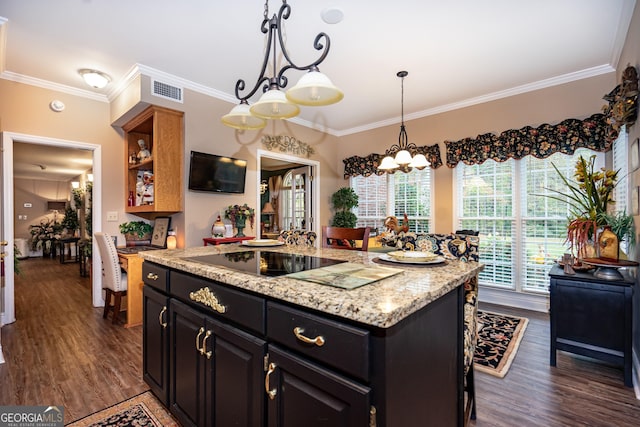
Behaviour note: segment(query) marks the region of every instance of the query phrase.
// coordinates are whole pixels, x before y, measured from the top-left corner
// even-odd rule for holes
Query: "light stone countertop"
[[[144,251],[138,254],[144,259],[168,267],[224,283],[230,286],[254,292],[272,298],[334,315],[375,327],[388,328],[442,296],[480,272],[484,266],[476,262],[447,261],[443,264],[428,266],[413,266],[406,264],[378,263],[374,262],[379,253],[295,246],[264,247],[260,248],[240,246],[236,244],[169,250]],[[270,277],[255,275],[223,267],[208,265],[185,259],[190,257],[241,251],[263,250],[292,253],[344,260],[353,263],[368,265],[380,265],[404,270],[401,274],[350,290],[293,279],[286,276]]]

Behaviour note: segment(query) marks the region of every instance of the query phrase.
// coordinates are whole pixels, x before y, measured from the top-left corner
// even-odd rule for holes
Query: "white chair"
[[[102,265],[102,285],[105,292],[105,302],[103,318],[107,318],[109,311],[113,309],[112,323],[117,323],[120,311],[122,297],[127,295],[127,274],[121,270],[118,256],[115,245],[111,236],[106,233],[96,232],[94,234],[99,249]],[[113,306],[111,304],[111,295],[115,296]]]

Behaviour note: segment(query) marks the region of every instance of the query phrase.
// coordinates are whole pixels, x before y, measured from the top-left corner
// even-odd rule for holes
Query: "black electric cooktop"
[[[214,266],[220,266],[256,275],[275,277],[297,272],[304,271],[336,264],[342,263],[346,261],[323,258],[299,254],[284,253],[258,250],[260,251],[246,251],[217,254],[204,255],[185,258],[187,260]]]

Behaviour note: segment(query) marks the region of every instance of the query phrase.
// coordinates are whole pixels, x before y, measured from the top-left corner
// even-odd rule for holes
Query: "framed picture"
[[[166,247],[166,243],[170,222],[170,217],[156,217],[152,233],[151,245],[157,247]]]
[[[634,142],[631,144],[630,151],[630,169],[631,171],[635,171],[640,165],[640,143],[638,138],[636,138]]]
[[[640,187],[636,187],[632,189],[631,200],[631,204],[630,208],[632,216],[636,216],[640,215]]]

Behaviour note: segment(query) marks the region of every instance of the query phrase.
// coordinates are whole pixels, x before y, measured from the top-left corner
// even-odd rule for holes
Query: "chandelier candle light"
[[[408,168],[414,168],[421,170],[430,165],[424,154],[416,153],[417,147],[414,143],[408,143],[408,139],[404,122],[404,78],[408,75],[408,71],[400,71],[396,75],[401,78],[401,124],[398,144],[394,144],[385,152],[385,156],[378,168],[379,170],[393,171],[399,168],[405,169]]]
[[[235,89],[235,96],[241,102],[232,109],[230,113],[222,117],[223,124],[237,129],[250,130],[260,129],[266,126],[266,119],[285,119],[297,116],[300,110],[298,105],[315,106],[323,106],[339,102],[344,96],[341,90],[334,86],[327,76],[319,72],[318,65],[324,61],[330,49],[330,39],[326,33],[321,32],[315,37],[314,48],[323,52],[317,60],[306,66],[298,66],[291,59],[286,49],[282,33],[282,23],[291,15],[291,7],[283,0],[279,12],[269,19],[268,0],[264,4],[264,19],[261,26],[261,32],[268,35],[265,54],[261,68],[261,72],[253,88],[245,96],[239,93],[245,90],[246,83],[242,78],[237,81]],[[284,73],[290,69],[309,71],[301,77],[297,84],[284,93],[280,90],[287,86],[288,80]],[[277,41],[287,63],[277,72]],[[253,105],[249,106],[248,99],[254,95],[261,86],[263,91],[261,98]],[[273,75],[269,77],[265,76],[271,51],[272,55]]]

